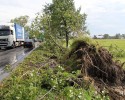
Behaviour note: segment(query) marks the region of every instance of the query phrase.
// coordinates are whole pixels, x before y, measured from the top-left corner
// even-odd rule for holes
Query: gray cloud
[[[23,16],[21,15],[26,15],[30,16],[31,20],[32,19],[34,18],[36,13],[40,11],[46,3],[51,3],[52,1],[53,0],[48,0],[44,1],[40,0],[1,0],[0,3],[0,22],[8,22],[12,19],[16,17]]]
[[[87,13],[88,17],[87,18],[88,28],[90,31],[92,35],[97,34],[103,34],[107,33],[112,35],[118,33],[125,34],[125,27],[124,29],[125,23],[124,19],[125,15],[125,1],[123,0],[124,1],[120,0],[122,1],[114,0],[100,0],[102,1],[96,0],[98,1],[94,0],[92,1],[90,0],[86,1],[84,0],[83,0],[83,4],[82,6],[84,10],[82,10],[86,12],[84,13]],[[84,3],[85,1],[86,2],[85,4],[87,5],[84,5]],[[89,1],[90,1],[92,2],[90,3]],[[97,2],[94,2],[95,1]]]
[[[124,19],[125,17],[125,0],[74,0],[77,8],[80,6],[82,7],[82,9],[81,13],[85,13],[84,12],[88,15],[87,18],[87,24],[88,28],[93,36],[94,33],[95,34],[112,33],[110,34],[121,33],[125,33],[125,27],[124,29],[125,23]],[[11,19],[22,15],[29,15],[31,18],[32,20],[35,16],[35,12],[36,13],[42,10],[44,4],[45,5],[46,3],[50,3],[53,1],[51,0],[0,0],[0,22],[7,22]]]
[[[17,1],[19,0],[0,0],[0,6],[3,6],[7,7],[10,6],[8,7],[13,6],[16,7],[14,6],[18,7],[21,7],[21,4]]]

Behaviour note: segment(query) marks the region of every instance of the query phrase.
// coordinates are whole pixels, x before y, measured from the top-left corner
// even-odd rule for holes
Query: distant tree
[[[80,31],[86,31],[85,20],[86,22],[86,14],[80,14],[80,7],[77,11],[74,4],[74,1],[72,0],[53,0],[52,3],[53,4],[48,4],[46,5],[44,10],[45,14],[49,16],[49,22],[50,30],[54,37],[56,38],[61,37],[65,37],[66,41],[66,47],[68,47],[69,35],[69,34],[73,32],[73,33],[77,34]]]
[[[118,33],[115,35],[115,39],[120,39],[121,37],[120,33]]]
[[[104,34],[103,37],[105,39],[109,39],[109,34]]]
[[[49,23],[50,19],[49,15],[41,13],[42,12],[40,12],[36,14],[36,18],[32,21],[31,26],[31,32],[30,30],[31,37],[35,37],[34,36],[38,38],[39,38],[45,34],[47,37],[48,34],[46,33],[49,33],[50,29],[50,24],[49,26],[50,21]]]
[[[30,35],[30,37],[32,37],[30,33],[33,33],[31,31],[31,27],[29,23],[28,25],[29,20],[29,16],[25,15],[23,16],[17,17],[15,18],[10,20],[10,22],[19,24],[20,25],[25,28],[25,32],[26,30]]]
[[[109,36],[109,39],[114,39],[114,36]]]
[[[122,34],[122,37],[125,38],[125,34]]]
[[[10,20],[10,22],[14,23],[18,23],[20,25],[24,27],[27,25],[29,18],[29,16],[25,15],[23,16],[17,17],[13,19]]]

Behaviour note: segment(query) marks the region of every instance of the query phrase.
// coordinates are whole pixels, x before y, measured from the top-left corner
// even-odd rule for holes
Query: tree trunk
[[[63,23],[65,27],[65,31],[66,39],[66,47],[68,48],[69,37],[69,33],[67,28],[67,24],[65,18],[62,16]]]
[[[68,48],[69,37],[69,33],[65,30],[66,36],[66,47]]]

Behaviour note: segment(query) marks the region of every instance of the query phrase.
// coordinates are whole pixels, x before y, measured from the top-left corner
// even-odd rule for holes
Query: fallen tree
[[[83,40],[78,40],[74,42],[71,47],[71,50],[68,55],[66,63],[69,64],[69,61],[72,62],[70,65],[71,66],[66,69],[68,70],[72,70],[81,69],[81,76],[82,74],[83,78],[85,77],[89,77],[95,81],[95,83],[99,83],[102,89],[102,86],[106,88],[111,92],[109,93],[113,92],[112,94],[116,97],[114,94],[119,95],[115,93],[118,91],[113,91],[115,90],[110,88],[112,87],[124,86],[125,84],[125,71],[122,67],[124,66],[124,63],[122,63],[119,61],[118,60],[116,61],[113,60],[113,55],[106,49],[102,47],[97,46],[93,44],[90,44],[86,42]],[[116,98],[112,100],[115,100],[119,98]],[[111,97],[113,97],[112,95]],[[104,85],[106,86],[103,86]]]

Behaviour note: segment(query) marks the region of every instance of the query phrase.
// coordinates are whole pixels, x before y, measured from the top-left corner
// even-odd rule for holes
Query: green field
[[[113,48],[114,46],[114,52],[117,48],[117,52],[119,53],[123,52],[121,53],[125,53],[125,39],[95,39],[93,40],[101,46],[103,46],[107,48],[108,50],[112,44]],[[125,60],[125,55],[121,56],[123,57],[117,57],[117,59],[121,60],[123,63]]]
[[[98,42],[100,45],[105,46],[110,46],[111,44],[116,45],[120,48],[124,50],[125,50],[125,39],[94,39],[94,41]]]

